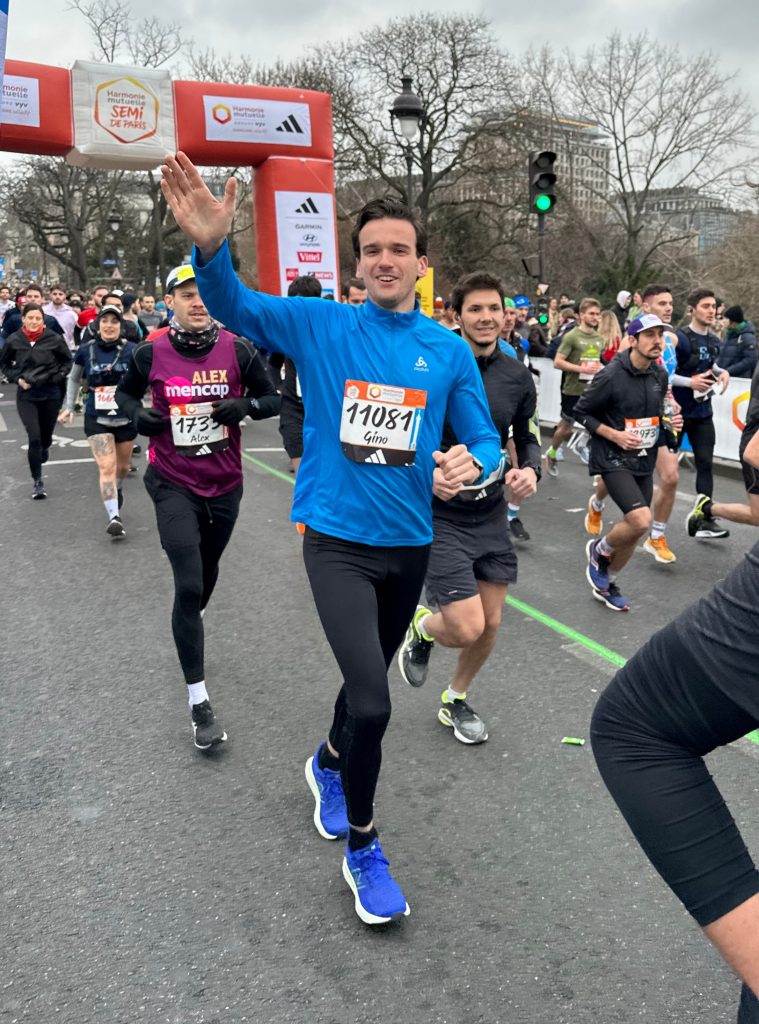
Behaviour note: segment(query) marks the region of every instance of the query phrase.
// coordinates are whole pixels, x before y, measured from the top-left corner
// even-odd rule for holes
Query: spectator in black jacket
[[[718,360],[720,368],[728,371],[731,377],[751,378],[757,363],[757,341],[756,330],[752,322],[746,319],[740,305],[734,305],[725,310],[724,317],[727,322],[727,329]]]
[[[29,443],[27,455],[34,486],[32,496],[35,500],[47,498],[41,474],[41,467],[47,460],[56,421],[62,405],[63,387],[72,363],[72,357],[64,336],[47,328],[41,305],[29,302],[23,312],[22,327],[8,338],[0,354],[0,368],[11,382],[18,384],[17,409],[28,436]]]

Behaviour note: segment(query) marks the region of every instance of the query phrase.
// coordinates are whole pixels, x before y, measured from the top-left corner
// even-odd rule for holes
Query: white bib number
[[[226,449],[229,444],[228,430],[226,426],[214,422],[211,417],[213,407],[211,403],[200,403],[196,404],[176,405],[170,406],[170,414],[173,442],[179,453],[191,457],[209,455]]]
[[[393,466],[410,466],[414,463],[417,444],[427,399],[427,392],[419,390],[362,381],[346,380],[341,416],[340,437],[344,454],[352,461]]]
[[[648,417],[637,419],[625,419],[625,430],[634,434],[639,438],[641,449],[649,449],[655,445],[659,435],[659,417]]]
[[[109,412],[117,410],[117,405],[115,399],[116,385],[111,386],[102,386],[94,389],[94,394],[95,410],[98,412]]]
[[[599,359],[586,359],[584,358],[580,360],[580,365],[582,369],[579,375],[579,380],[584,381],[588,381],[593,379],[596,373],[602,365]]]

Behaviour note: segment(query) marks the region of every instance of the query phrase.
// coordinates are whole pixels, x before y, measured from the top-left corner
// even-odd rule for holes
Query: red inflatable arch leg
[[[312,274],[320,280],[324,294],[331,292],[339,301],[339,288],[333,166],[332,161],[287,157],[271,157],[257,168],[255,174],[255,210],[258,281],[260,290],[273,294],[286,294],[289,283],[295,276]]]

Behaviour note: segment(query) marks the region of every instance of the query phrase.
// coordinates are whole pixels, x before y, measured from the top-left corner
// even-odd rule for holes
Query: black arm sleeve
[[[281,405],[281,397],[274,386],[258,352],[248,341],[238,338],[235,341],[235,349],[243,383],[246,388],[246,395],[256,401],[251,404],[251,410],[249,414],[253,420],[268,418],[279,414]]]
[[[512,429],[518,464],[520,468],[528,466],[540,468],[542,458],[540,445],[532,428],[532,423],[537,404],[537,396],[534,383],[530,380],[530,387],[525,392],[520,401],[518,409],[512,421]]]
[[[118,407],[133,423],[137,411],[142,408],[142,399],[148,386],[148,376],[152,365],[153,351],[152,343],[145,342],[138,345],[132,352],[129,363],[129,367],[119,383],[115,396],[115,400]]]

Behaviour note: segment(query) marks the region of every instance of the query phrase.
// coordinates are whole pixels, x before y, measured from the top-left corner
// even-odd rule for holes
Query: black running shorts
[[[430,554],[425,583],[426,598],[429,604],[437,607],[479,595],[478,581],[504,585],[517,582],[517,558],[512,544],[506,511],[500,508],[497,515],[488,520],[474,524],[462,523],[437,516],[433,517],[434,540]]]
[[[102,434],[113,434],[116,444],[132,441],[137,437],[137,429],[130,423],[119,426],[107,425],[99,423],[97,418],[85,415],[84,422],[84,428],[86,437]]]
[[[642,476],[638,476],[626,470],[618,470],[601,474],[611,498],[624,515],[640,508],[650,507],[653,496],[653,476],[649,474]]]

